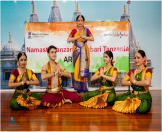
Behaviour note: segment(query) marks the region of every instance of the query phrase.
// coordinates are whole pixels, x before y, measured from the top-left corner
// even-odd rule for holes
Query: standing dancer
[[[88,91],[88,82],[89,74],[90,58],[90,54],[89,49],[87,43],[87,41],[94,41],[94,37],[93,36],[89,30],[89,29],[84,27],[84,23],[85,19],[83,15],[78,15],[76,19],[77,23],[77,28],[72,30],[67,40],[68,43],[74,41],[74,44],[72,50],[73,57],[74,71],[74,89],[77,90],[81,97],[83,96],[84,92]]]

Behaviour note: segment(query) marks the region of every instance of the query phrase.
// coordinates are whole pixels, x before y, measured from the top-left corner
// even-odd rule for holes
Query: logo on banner
[[[31,36],[31,32],[28,32],[28,39],[32,39]]]
[[[105,38],[106,37],[121,37],[119,38],[124,37],[128,37],[128,33],[123,32],[125,33],[123,33],[119,32],[121,33],[115,32],[111,33],[107,33],[109,34],[105,33],[103,34]]]

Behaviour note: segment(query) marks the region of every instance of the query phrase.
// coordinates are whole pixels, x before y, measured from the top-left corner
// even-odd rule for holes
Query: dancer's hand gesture
[[[103,67],[100,67],[100,75],[103,76],[104,74],[104,72]]]
[[[130,77],[130,81],[132,84],[135,79],[136,81],[134,73],[132,72],[131,71]]]
[[[23,77],[22,81],[25,83],[27,83],[26,74],[26,73],[25,71]]]

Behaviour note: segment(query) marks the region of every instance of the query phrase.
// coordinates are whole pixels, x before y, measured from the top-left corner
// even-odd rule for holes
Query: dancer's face
[[[104,52],[103,59],[103,60],[106,64],[111,62],[111,60],[109,56],[105,53]]]
[[[26,67],[27,63],[27,59],[25,55],[22,55],[19,59],[18,61],[19,67],[24,68]]]
[[[78,28],[79,27],[83,27],[84,22],[82,17],[80,15],[77,21]]]
[[[137,67],[138,66],[144,65],[145,57],[142,57],[140,53],[136,52],[135,55],[134,61]]]
[[[53,48],[49,51],[48,55],[50,60],[51,60],[55,61],[57,57],[56,51],[57,50]]]

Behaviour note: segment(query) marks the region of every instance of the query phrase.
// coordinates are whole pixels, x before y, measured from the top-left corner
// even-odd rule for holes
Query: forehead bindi
[[[24,59],[25,61],[26,57],[27,56],[21,56],[19,60],[22,59]]]

